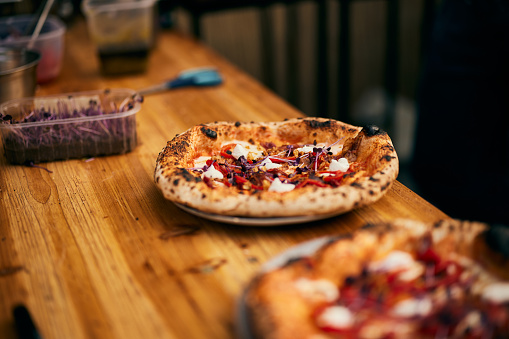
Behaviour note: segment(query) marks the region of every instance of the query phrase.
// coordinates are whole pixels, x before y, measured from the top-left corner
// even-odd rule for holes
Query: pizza
[[[318,215],[344,212],[374,202],[382,197],[398,175],[398,157],[388,134],[376,126],[358,127],[331,119],[317,118],[298,118],[279,122],[217,122],[195,126],[176,136],[166,145],[157,158],[154,176],[156,183],[166,198],[174,202],[205,212],[223,215],[253,217],[277,217]]]
[[[292,259],[277,268],[259,273],[248,286],[243,298],[250,331],[255,338],[310,338],[314,339],[347,338],[509,338],[509,228],[499,229],[499,235],[485,224],[455,220],[444,220],[432,225],[410,220],[397,219],[391,222],[369,225],[352,234],[330,238],[312,254]]]

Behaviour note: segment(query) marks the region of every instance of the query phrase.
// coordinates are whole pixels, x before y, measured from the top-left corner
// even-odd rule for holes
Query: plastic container
[[[32,48],[41,54],[41,58],[37,70],[37,82],[42,83],[47,82],[57,77],[60,73],[62,65],[66,28],[63,22],[55,16],[48,16],[41,30],[40,34],[36,40]],[[30,15],[19,15],[0,19],[0,46],[4,46],[27,47],[31,37],[26,31],[28,27],[34,20],[34,16]]]
[[[137,143],[136,124],[136,113],[141,109],[141,98],[134,90],[126,89],[113,89],[111,90],[72,93],[55,96],[35,97],[11,100],[0,106],[0,132],[6,159],[13,164],[36,163],[77,158],[84,158],[126,153],[134,149]]]
[[[101,73],[105,75],[117,75],[129,73],[138,73],[146,71],[148,55],[154,40],[154,8],[155,0],[84,0],[81,5],[86,17],[90,36],[96,45],[101,67]]]

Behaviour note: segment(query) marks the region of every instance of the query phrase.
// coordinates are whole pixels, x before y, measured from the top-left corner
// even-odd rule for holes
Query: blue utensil
[[[160,84],[137,91],[141,95],[146,95],[181,87],[195,86],[199,87],[212,86],[216,86],[222,83],[223,80],[217,69],[205,67],[203,68],[198,68],[187,70],[182,72],[175,78]]]

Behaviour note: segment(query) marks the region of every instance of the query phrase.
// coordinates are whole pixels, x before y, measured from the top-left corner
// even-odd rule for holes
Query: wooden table
[[[233,338],[235,331],[235,303],[244,286],[266,260],[297,243],[320,236],[352,231],[365,223],[408,217],[432,222],[447,216],[397,181],[380,202],[331,219],[295,226],[273,227],[242,227],[207,221],[186,213],[162,197],[153,180],[156,157],[170,138],[196,124],[218,120],[248,121],[279,120],[303,115],[253,79],[209,49],[187,37],[173,32],[160,32],[155,49],[150,54],[149,69],[145,74],[112,78],[100,77],[98,62],[83,21],[79,21],[67,30],[64,67],[58,80],[40,86],[36,95],[41,95],[120,87],[139,89],[168,79],[185,69],[202,66],[217,66],[226,81],[220,87],[182,89],[146,97],[138,118],[139,146],[130,154],[98,158],[92,161],[70,160],[43,164],[51,173],[42,169],[9,165],[2,155],[0,159],[0,338],[16,338],[11,309],[18,304],[26,304],[43,338]]]

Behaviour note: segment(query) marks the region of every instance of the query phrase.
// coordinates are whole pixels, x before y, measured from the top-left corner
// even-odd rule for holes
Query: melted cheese
[[[242,155],[243,156],[247,159],[248,153],[249,153],[247,149],[245,149],[242,145],[238,144],[237,144],[232,151],[232,155],[235,159],[239,159]]]
[[[202,168],[202,167],[206,166],[206,162],[210,159],[212,158],[208,156],[200,156],[194,160],[194,162],[193,166],[196,168]]]
[[[407,318],[410,318],[420,316],[425,316],[429,314],[432,310],[433,306],[431,301],[427,298],[411,298],[409,299],[405,299],[399,302],[392,308],[391,313],[396,316]]]
[[[336,300],[339,296],[339,291],[337,286],[330,281],[326,279],[321,279],[313,280],[305,278],[300,278],[294,282],[294,285],[298,290],[305,298],[313,300],[322,300],[330,302]]]
[[[282,183],[279,178],[276,178],[271,184],[268,190],[274,192],[278,192],[282,193],[283,192],[287,192],[292,191],[295,187],[296,186],[292,184]]]
[[[244,156],[247,160],[250,156],[252,159],[257,159],[263,157],[263,149],[261,146],[253,145],[245,141],[232,140],[234,141],[225,142],[220,146],[222,147],[229,144],[236,144],[232,151],[232,156],[237,160],[240,156]]]
[[[348,308],[341,306],[332,306],[325,309],[317,318],[317,325],[323,327],[330,327],[339,329],[350,328],[354,323],[354,316]]]
[[[482,293],[482,298],[488,301],[499,304],[509,302],[509,282],[498,282],[487,285],[483,290]]]
[[[349,168],[350,165],[347,159],[345,158],[341,158],[338,160],[334,160],[336,159],[331,160],[331,162],[329,166],[329,171],[333,171],[333,172],[337,171],[346,172]]]
[[[223,175],[221,172],[214,168],[214,166],[210,166],[203,174],[203,176],[208,178],[211,179],[223,179],[224,176]]]
[[[369,266],[370,271],[378,271],[389,272],[401,269],[409,268],[415,264],[415,261],[411,254],[407,252],[396,250],[394,250],[387,255],[384,259],[378,261],[372,262]]]
[[[283,165],[277,163],[273,163],[269,158],[267,158],[259,165],[264,166],[265,166],[266,170],[274,169],[279,168]]]
[[[399,280],[408,281],[416,279],[422,275],[425,271],[425,266],[421,263],[415,260],[410,253],[402,251],[394,250],[387,255],[384,259],[374,262],[369,265],[369,271],[388,272],[401,271],[397,276]]]
[[[308,153],[313,152],[313,149],[318,146],[310,145],[306,145],[302,147],[295,149],[299,152]]]

